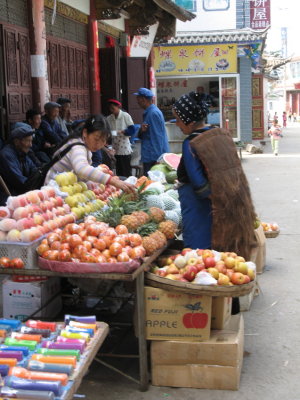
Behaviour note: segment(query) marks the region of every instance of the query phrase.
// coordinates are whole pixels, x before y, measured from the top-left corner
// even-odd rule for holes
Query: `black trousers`
[[[115,155],[116,161],[116,174],[119,176],[128,177],[132,175],[131,166],[131,155]]]

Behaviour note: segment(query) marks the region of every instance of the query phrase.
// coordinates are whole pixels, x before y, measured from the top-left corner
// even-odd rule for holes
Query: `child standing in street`
[[[271,143],[273,152],[275,156],[278,156],[279,146],[279,141],[282,136],[282,129],[280,125],[278,124],[278,120],[274,119],[274,120],[271,127],[268,132],[268,133],[271,138]]]

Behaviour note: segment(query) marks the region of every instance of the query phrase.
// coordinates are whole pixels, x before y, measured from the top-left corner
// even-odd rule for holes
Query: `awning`
[[[125,16],[127,25],[130,35],[139,35],[148,33],[149,26],[159,22],[156,40],[162,40],[175,35],[176,19],[186,22],[191,20],[196,17],[194,14],[177,5],[171,0],[100,0],[96,0],[96,11],[98,20],[116,19]]]

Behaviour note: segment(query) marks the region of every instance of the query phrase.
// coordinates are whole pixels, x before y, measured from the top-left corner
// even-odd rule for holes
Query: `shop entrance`
[[[170,77],[157,78],[157,103],[164,115],[166,121],[173,120],[172,107],[173,103],[182,95],[191,91],[196,91],[204,94],[206,99],[210,106],[210,112],[207,118],[207,123],[225,128],[229,130],[234,140],[238,140],[240,135],[239,124],[239,75],[214,76],[208,76]]]

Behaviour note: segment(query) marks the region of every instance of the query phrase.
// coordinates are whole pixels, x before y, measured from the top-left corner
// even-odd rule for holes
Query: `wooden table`
[[[0,274],[8,275],[37,276],[57,277],[76,278],[85,278],[107,280],[113,280],[131,282],[135,281],[136,295],[137,327],[139,350],[139,367],[140,373],[139,386],[141,391],[147,391],[149,383],[148,370],[147,349],[147,345],[145,333],[145,320],[144,289],[144,273],[150,265],[168,246],[167,244],[166,246],[158,250],[151,256],[146,258],[141,266],[132,273],[99,273],[81,274],[57,272],[35,268],[33,269],[14,269],[8,268],[6,269],[0,268]]]

